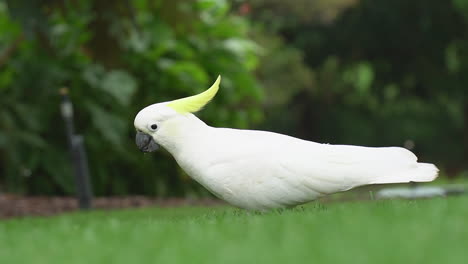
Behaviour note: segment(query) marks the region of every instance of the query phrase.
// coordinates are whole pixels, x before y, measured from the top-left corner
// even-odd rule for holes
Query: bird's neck
[[[207,136],[210,132],[210,127],[201,120],[192,114],[187,114],[171,120],[168,124],[164,124],[166,128],[163,134],[163,140],[159,143],[174,156],[176,156],[198,143],[201,139]]]

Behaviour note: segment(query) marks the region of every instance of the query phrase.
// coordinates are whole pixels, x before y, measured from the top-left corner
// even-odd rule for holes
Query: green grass
[[[177,208],[163,209],[157,208],[107,212],[74,213],[48,218],[30,218],[0,221],[0,263],[10,264],[71,263],[271,263],[369,263],[377,264],[388,263],[465,263],[468,255],[468,197],[453,197],[455,198],[411,201],[376,201],[337,203],[321,205],[316,202],[299,209],[265,214],[254,214],[231,208]]]

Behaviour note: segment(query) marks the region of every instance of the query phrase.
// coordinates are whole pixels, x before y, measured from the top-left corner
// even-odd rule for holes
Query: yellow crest
[[[210,88],[203,92],[199,94],[192,96],[180,99],[175,100],[168,103],[167,106],[173,109],[179,113],[193,113],[198,111],[206,105],[216,94],[219,88],[219,85],[221,80],[221,76],[219,76],[214,83]]]

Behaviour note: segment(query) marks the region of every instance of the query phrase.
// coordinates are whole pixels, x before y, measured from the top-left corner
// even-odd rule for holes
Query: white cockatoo
[[[182,99],[150,105],[140,111],[133,122],[137,130],[136,143],[140,150],[147,152],[155,151],[160,144],[172,155],[187,174],[218,197],[238,207],[262,211],[275,208],[286,208],[305,203],[325,195],[350,189],[361,185],[414,182],[428,182],[434,180],[439,173],[435,165],[427,163],[418,163],[415,155],[407,149],[396,147],[364,147],[358,146],[321,144],[267,131],[263,131],[210,127],[193,114],[206,105],[217,93],[221,79],[219,76],[214,84],[203,93]]]

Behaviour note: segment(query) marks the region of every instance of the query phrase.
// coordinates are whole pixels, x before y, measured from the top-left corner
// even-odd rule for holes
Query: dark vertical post
[[[73,108],[72,103],[68,95],[68,89],[63,87],[60,91],[61,97],[61,111],[63,119],[64,119],[69,148],[71,153],[72,163],[74,171],[77,198],[78,200],[80,209],[91,209],[92,196],[91,185],[89,179],[89,172],[86,153],[84,145],[83,136],[75,134],[73,115]]]
[[[464,163],[466,167],[466,165],[468,161],[468,97],[465,93],[464,106],[463,104],[464,122],[463,134],[464,138],[464,152],[463,150],[464,156]]]

